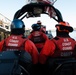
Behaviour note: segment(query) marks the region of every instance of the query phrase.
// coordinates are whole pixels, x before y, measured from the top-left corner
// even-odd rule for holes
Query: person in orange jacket
[[[48,40],[47,40],[41,52],[40,51],[39,60],[40,64],[46,64],[48,62],[52,63],[52,66],[54,62],[51,60],[52,61],[48,61],[49,57],[51,59],[52,57],[54,61],[55,58],[59,58],[63,57],[61,58],[75,57],[76,56],[76,52],[75,51],[76,47],[75,40],[69,36],[69,33],[73,31],[73,28],[68,24],[70,23],[64,21],[62,22],[58,22],[60,23],[55,26],[56,28],[56,37],[52,38],[54,39]]]
[[[6,51],[14,51],[14,50],[24,50],[25,52],[28,52],[30,55],[32,59],[29,58],[27,54],[27,58],[28,58],[27,60],[27,63],[33,63],[33,64],[37,64],[38,63],[38,55],[39,55],[38,51],[35,45],[34,45],[34,43],[28,39],[24,37],[24,33],[25,33],[25,25],[24,25],[24,22],[18,19],[14,19],[11,24],[11,35],[9,37],[3,40],[0,42],[0,52],[4,51],[5,49]],[[24,59],[25,60],[25,59]],[[29,59],[29,60],[28,60]],[[32,61],[31,61],[32,60]]]
[[[41,26],[37,24],[33,24],[32,26],[33,32],[32,30],[31,34],[27,37],[34,43],[38,50],[40,52],[43,47],[45,43],[45,42],[48,38],[45,33],[44,33],[41,31],[40,30]]]

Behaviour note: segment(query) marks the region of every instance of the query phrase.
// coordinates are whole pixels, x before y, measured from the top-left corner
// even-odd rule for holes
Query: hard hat
[[[23,21],[18,19],[14,19],[11,24],[11,29],[18,29],[26,27],[25,26]]]
[[[62,21],[64,22],[59,22],[59,23],[55,25],[57,26],[55,26],[58,30],[59,31],[72,32],[73,30],[73,29],[68,22]]]
[[[38,24],[33,24],[32,27],[33,30],[38,30],[42,27]]]

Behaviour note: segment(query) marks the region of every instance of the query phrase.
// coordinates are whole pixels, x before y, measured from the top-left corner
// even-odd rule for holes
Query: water
[[[74,31],[69,34],[70,36],[71,37],[75,39],[76,41],[76,31]],[[55,36],[56,36],[56,32],[52,32],[52,35]]]

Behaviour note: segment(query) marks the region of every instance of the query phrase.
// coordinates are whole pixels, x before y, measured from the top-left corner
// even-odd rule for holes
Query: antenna
[[[53,4],[58,0],[53,0],[53,3],[51,4]]]

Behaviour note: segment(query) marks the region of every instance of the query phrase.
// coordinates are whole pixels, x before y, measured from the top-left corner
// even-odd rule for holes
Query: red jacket
[[[39,60],[40,63],[43,64],[45,63],[48,57],[54,57],[52,58],[57,57],[68,57],[69,55],[69,57],[73,55],[75,48],[76,45],[74,40],[70,38],[61,38],[59,36],[57,40],[53,39],[51,40],[47,40],[44,46],[44,47],[40,53]]]
[[[0,51],[2,51],[3,48],[5,48],[3,47],[6,44],[6,48],[7,50],[11,50],[11,49],[14,50],[14,49],[17,49],[17,50],[21,49],[21,46],[24,46],[24,49],[25,51],[29,52],[32,57],[32,60],[34,64],[38,63],[38,52],[37,49],[33,43],[34,43],[27,39],[24,39],[22,38],[22,35],[18,35],[16,36],[16,35],[12,35],[7,38],[5,40],[3,40],[0,42]],[[24,45],[22,45],[23,43]],[[4,44],[4,43],[6,43]],[[5,42],[4,42],[5,41]]]
[[[37,48],[38,49],[42,49],[45,43],[45,42],[48,38],[45,33],[44,33],[40,31],[34,31],[27,37],[32,41],[33,41],[35,45]]]

